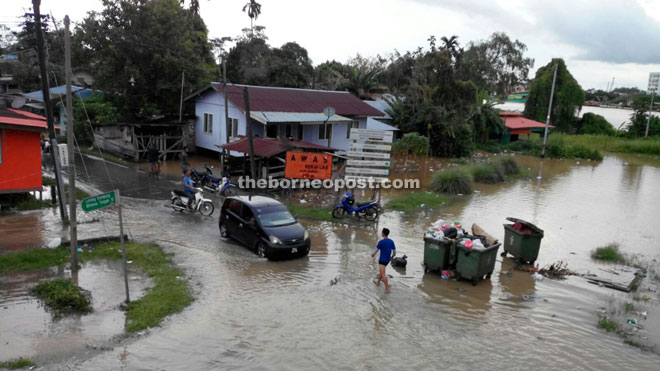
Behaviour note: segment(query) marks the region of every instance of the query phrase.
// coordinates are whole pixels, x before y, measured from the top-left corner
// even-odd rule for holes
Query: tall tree
[[[484,144],[492,137],[499,137],[504,133],[505,127],[504,122],[500,116],[498,111],[494,108],[495,102],[489,102],[489,95],[487,91],[479,91],[476,95],[476,100],[468,119],[471,125],[473,134],[473,141]]]
[[[538,121],[545,122],[547,114],[553,78],[555,64],[559,65],[558,66],[551,118],[551,123],[559,129],[563,131],[570,131],[572,132],[576,130],[576,118],[585,100],[584,91],[567,69],[565,62],[560,58],[555,58],[545,66],[539,68],[534,79],[531,84],[531,88],[526,102],[524,116]]]
[[[294,42],[289,42],[279,48],[273,49],[271,57],[268,62],[269,84],[273,86],[300,88],[306,88],[310,87],[312,80],[313,68],[306,49]]]
[[[184,9],[177,0],[127,0],[121,1],[103,0],[104,9],[100,13],[90,12],[75,31],[73,44],[79,46],[78,52],[73,54],[76,65],[86,64],[91,66],[98,88],[107,92],[119,92],[126,102],[118,105],[120,112],[128,119],[176,112],[179,107],[181,75],[185,70],[187,91],[209,82],[213,78],[216,67],[204,22],[198,15]]]
[[[247,13],[251,21],[251,28],[254,28],[254,22],[258,17],[261,13],[261,4],[256,2],[256,0],[251,0],[243,6],[242,11]]]

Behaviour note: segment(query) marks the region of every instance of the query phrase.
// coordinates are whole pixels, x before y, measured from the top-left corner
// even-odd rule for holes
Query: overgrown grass
[[[52,207],[53,205],[50,200],[40,200],[29,193],[24,200],[19,202],[15,207],[19,211],[35,210],[40,209],[44,207]]]
[[[431,188],[434,192],[453,194],[469,194],[473,192],[473,181],[472,176],[467,169],[461,168],[454,169],[451,169],[439,172],[435,175],[431,184]]]
[[[579,145],[587,147],[593,150],[597,150],[609,152],[617,152],[652,155],[660,155],[660,137],[654,137],[634,139],[630,138],[601,135],[580,135],[552,134],[560,137],[568,145]]]
[[[289,210],[294,216],[307,219],[311,219],[330,222],[337,221],[337,219],[332,218],[332,210],[329,209],[311,206],[303,206],[299,204],[288,205]]]
[[[43,248],[39,248],[21,251],[0,254],[0,273],[5,273],[41,269],[53,266],[65,265],[69,260],[69,250],[61,246],[55,249]]]
[[[602,155],[598,150],[585,145],[583,143],[569,142],[564,139],[572,136],[567,135],[554,134],[548,140],[546,151],[546,156],[550,158],[574,158],[596,160],[602,160]],[[515,142],[510,143],[506,148],[512,151],[521,152],[524,154],[537,157],[541,155],[542,149],[542,144],[541,140],[520,140]]]
[[[56,279],[47,281],[40,283],[31,289],[32,293],[43,301],[46,306],[57,313],[71,312],[88,313],[92,311],[91,298],[86,294],[70,279]]]
[[[406,212],[407,213],[415,211],[423,204],[425,208],[432,208],[441,206],[447,203],[449,200],[448,196],[426,191],[420,191],[418,192],[412,192],[395,198],[389,201],[386,206],[392,209]]]
[[[598,322],[598,327],[603,329],[607,331],[608,332],[615,332],[619,329],[616,323],[606,318],[600,318]]]
[[[76,188],[76,199],[81,200],[90,196],[89,194],[82,190],[78,188]],[[42,182],[44,186],[46,186],[55,185],[56,183],[55,179],[53,178],[46,177],[42,177]],[[66,195],[68,196],[69,192],[69,188],[68,183],[64,185]]]
[[[36,366],[36,365],[32,360],[25,358],[21,357],[19,358],[2,362],[0,362],[0,368],[13,369],[18,369],[27,367]]]
[[[156,326],[167,316],[179,312],[191,303],[192,299],[187,283],[183,278],[183,272],[174,266],[169,255],[165,254],[158,246],[151,244],[142,244],[130,242],[125,244],[126,248],[127,259],[138,265],[144,273],[152,277],[154,285],[142,298],[130,302],[126,311],[126,331],[131,332],[140,331],[147,328]],[[104,259],[117,260],[121,259],[121,248],[119,243],[115,242],[98,244],[95,249],[80,255],[82,261],[97,259]]]
[[[591,257],[596,260],[624,263],[626,262],[626,258],[624,254],[620,252],[619,245],[616,243],[611,243],[605,246],[598,247],[591,252]]]
[[[152,277],[154,285],[145,296],[129,304],[126,313],[126,329],[129,333],[158,325],[164,317],[179,312],[192,302],[192,298],[187,284],[183,277],[183,272],[174,266],[169,255],[165,254],[158,246],[151,244],[126,243],[127,260],[140,267],[144,273]],[[69,249],[62,247],[54,249],[36,249],[4,254],[0,254],[0,273],[39,269],[66,264],[69,258]],[[97,259],[121,260],[121,248],[119,243],[115,242],[97,244],[95,250],[90,250],[78,255],[81,261],[87,261]]]

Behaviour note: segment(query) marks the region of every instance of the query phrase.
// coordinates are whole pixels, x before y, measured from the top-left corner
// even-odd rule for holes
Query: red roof
[[[293,140],[283,141],[273,138],[253,137],[253,144],[255,155],[262,157],[270,157],[285,152],[290,149],[297,148],[312,149],[316,149],[328,151],[339,151],[337,149],[303,141]],[[249,145],[247,137],[243,136],[240,136],[240,140],[220,146],[220,147],[231,151],[235,151],[247,154],[249,153]]]
[[[523,117],[520,114],[507,116],[502,114],[505,112],[500,112],[500,116],[504,121],[507,128],[511,130],[520,129],[543,128],[546,126],[545,124],[540,122]],[[550,128],[554,128],[555,126],[549,125]]]
[[[500,111],[499,114],[501,117],[508,116],[522,116],[522,114],[521,112],[509,111]]]
[[[20,110],[4,108],[0,108],[0,124],[12,125],[27,128],[25,129],[34,128],[43,129],[47,129],[47,125],[46,118],[42,116],[29,112]]]
[[[279,112],[315,113],[321,113],[325,107],[332,107],[339,116],[375,116],[379,117],[384,114],[347,92],[272,87],[248,86],[250,111]],[[227,85],[228,99],[241,110],[245,112],[243,89],[246,85]],[[212,83],[211,87],[221,93],[225,90],[222,83]]]

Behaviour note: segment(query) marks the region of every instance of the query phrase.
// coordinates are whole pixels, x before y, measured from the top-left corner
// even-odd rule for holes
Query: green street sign
[[[102,194],[84,199],[81,203],[81,208],[82,206],[83,211],[87,212],[95,210],[109,206],[115,204],[115,191],[103,194]]]

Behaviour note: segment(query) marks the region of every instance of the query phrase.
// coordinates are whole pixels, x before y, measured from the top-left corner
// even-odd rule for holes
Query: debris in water
[[[335,279],[330,280],[330,285],[333,286],[331,285],[336,285],[338,283],[339,279],[338,277],[333,278]]]
[[[300,204],[304,204],[308,202],[307,201],[303,199],[301,199],[300,202]]]
[[[563,262],[564,261],[560,261],[551,264],[542,268],[538,270],[538,273],[542,275],[547,278],[554,279],[564,279],[570,275],[576,275],[578,274],[572,271],[567,268],[567,263]]]
[[[651,298],[649,297],[651,296],[645,295],[641,298],[646,301],[650,301]]]
[[[52,239],[51,239],[47,245],[48,248],[56,248],[56,247],[60,246],[61,242],[61,237],[57,237]]]
[[[634,325],[638,324],[637,323],[637,319],[633,318],[625,320],[628,321],[626,322]]]
[[[544,278],[544,276],[540,274],[538,272],[533,274],[532,273],[532,278],[533,276],[534,280],[538,281],[542,281]]]

